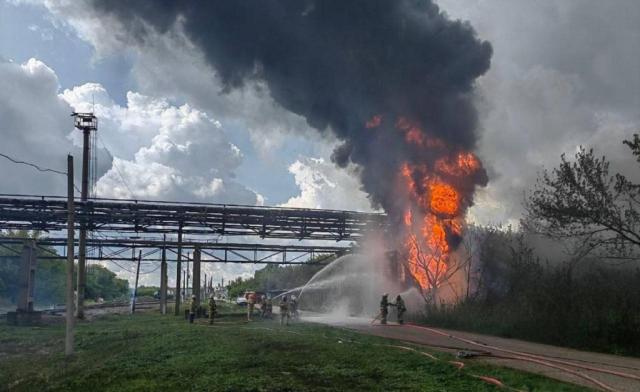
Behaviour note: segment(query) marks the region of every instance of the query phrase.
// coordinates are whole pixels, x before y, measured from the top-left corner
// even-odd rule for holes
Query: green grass
[[[452,359],[448,354],[437,353],[438,362],[418,353],[386,347],[397,342],[321,325],[303,323],[284,328],[272,321],[244,323],[239,313],[223,316],[213,328],[201,320],[191,326],[181,318],[150,313],[107,316],[78,325],[76,337],[77,353],[68,361],[63,355],[64,324],[41,327],[13,327],[0,324],[0,389],[15,391],[324,391],[491,391],[499,389],[476,378],[472,374],[496,377],[508,385],[526,390],[545,391],[580,391],[584,389],[531,374],[504,368],[478,364],[470,360],[461,372],[445,361]],[[428,350],[417,346],[411,346],[423,351]]]

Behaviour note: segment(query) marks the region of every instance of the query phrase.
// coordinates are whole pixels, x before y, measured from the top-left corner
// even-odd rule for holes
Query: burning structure
[[[341,142],[331,157],[340,168],[350,166],[356,170],[373,206],[384,208],[397,229],[388,243],[390,247],[402,250],[409,270],[424,292],[435,289],[447,274],[452,251],[459,244],[464,228],[464,218],[476,187],[486,184],[487,177],[480,161],[472,152],[476,141],[477,116],[474,104],[474,83],[489,68],[492,49],[488,42],[479,40],[469,23],[451,19],[430,0],[354,0],[343,2],[312,0],[266,0],[200,2],[166,1],[139,1],[132,4],[114,0],[86,0],[91,10],[102,20],[117,24],[112,30],[121,32],[129,44],[144,46],[152,35],[179,32],[204,54],[224,90],[249,87],[256,82],[267,88],[272,99],[284,108],[305,118],[311,127],[331,134]]]
[[[404,208],[403,217],[404,230],[401,231],[401,239],[406,255],[407,266],[411,274],[425,294],[427,293],[432,301],[436,300],[437,290],[442,283],[451,277],[460,265],[452,266],[451,252],[460,242],[465,222],[465,212],[472,202],[472,198],[476,185],[483,185],[487,182],[486,174],[478,158],[471,152],[448,147],[438,139],[432,139],[417,127],[409,125],[404,121],[400,121],[398,127],[405,131],[407,142],[416,144],[417,148],[426,149],[425,155],[435,156],[431,161],[415,165],[404,162],[401,166],[397,180],[402,202],[398,208]],[[397,216],[401,211],[396,211]]]

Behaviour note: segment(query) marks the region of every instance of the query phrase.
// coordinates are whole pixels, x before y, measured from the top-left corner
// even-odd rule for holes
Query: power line
[[[0,157],[1,156],[17,164],[22,164],[33,167],[34,168],[42,172],[51,172],[67,176],[67,172],[64,172],[53,169],[47,168],[43,168],[35,164],[28,162],[18,160],[11,157],[7,155],[0,153]]]
[[[13,158],[5,154],[1,153],[0,152],[0,156],[1,156],[9,160],[14,163],[26,165],[34,168],[39,171],[44,172],[50,172],[67,176],[68,174],[69,173],[53,169],[41,167],[33,163],[19,160]],[[75,188],[77,192],[81,192],[79,188],[74,184],[74,188]]]
[[[131,189],[129,185],[122,174],[115,161],[115,158],[107,147],[105,143],[99,135],[98,134],[98,139],[102,145],[103,147],[110,157],[112,161],[114,167],[119,176],[121,181],[125,186],[129,192],[131,196],[129,197],[135,198],[135,194],[134,193]]]

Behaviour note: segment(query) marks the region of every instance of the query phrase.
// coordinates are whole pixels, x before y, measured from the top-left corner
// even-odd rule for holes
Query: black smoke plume
[[[398,117],[402,116],[417,124],[428,133],[445,141],[449,151],[474,148],[477,117],[473,102],[474,81],[489,69],[492,50],[490,43],[478,39],[469,23],[451,20],[430,0],[351,0],[347,1],[293,0],[148,1],[93,0],[92,7],[104,16],[116,17],[122,23],[128,36],[144,43],[150,29],[162,33],[181,23],[190,40],[201,48],[226,89],[234,89],[251,80],[265,81],[274,100],[288,110],[305,117],[310,125],[321,132],[333,132],[343,143],[332,156],[335,163],[343,167],[353,162],[360,167],[362,184],[375,206],[393,209],[393,182],[402,161],[418,164],[434,162],[434,153],[407,143],[403,134],[395,128]],[[364,126],[375,115],[381,115],[381,125],[373,129]],[[480,176],[473,185],[486,183],[486,176]]]

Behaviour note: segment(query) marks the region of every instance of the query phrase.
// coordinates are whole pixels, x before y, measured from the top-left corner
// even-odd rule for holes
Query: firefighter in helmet
[[[288,299],[286,295],[284,295],[281,299],[280,304],[279,302],[280,314],[280,325],[281,325],[285,324],[285,320],[286,320],[286,325],[289,325],[290,316],[289,309],[289,303]]]
[[[194,295],[192,295],[189,311],[189,323],[193,323],[197,312],[197,305],[196,296]]]
[[[211,294],[209,298],[208,306],[209,320],[209,324],[213,324],[216,313],[216,304],[215,299],[213,294]]]
[[[404,322],[404,318],[403,316],[407,309],[406,308],[404,301],[401,296],[402,295],[397,295],[395,304],[393,305],[396,307],[397,313],[397,317],[398,323],[402,325]]]
[[[387,324],[388,308],[390,304],[389,305],[388,297],[388,293],[384,293],[381,300],[380,305],[380,314],[381,324]]]

